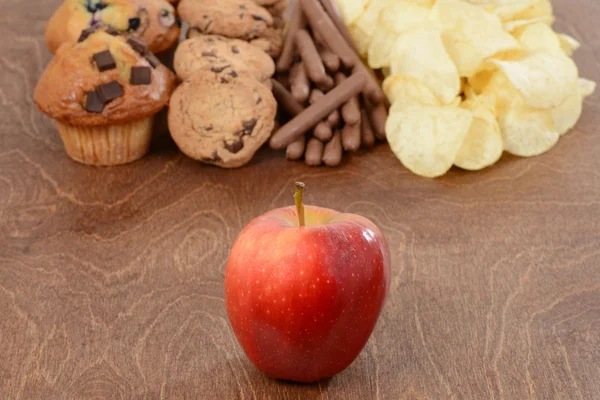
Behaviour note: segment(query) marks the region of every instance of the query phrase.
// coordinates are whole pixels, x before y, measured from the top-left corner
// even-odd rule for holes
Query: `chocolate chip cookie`
[[[269,27],[273,25],[273,20],[271,14],[264,8],[256,4],[251,0],[181,0],[178,7],[178,12],[181,19],[188,22],[191,31],[196,30],[202,33],[211,34],[217,34],[232,38],[237,38],[246,40],[250,40],[261,36]]]
[[[246,71],[231,71],[227,73],[209,68],[205,68],[197,71],[177,88],[170,101],[169,118],[169,127],[174,140],[183,153],[196,160],[226,168],[234,168],[243,166],[251,160],[255,153],[269,138],[274,126],[277,104],[270,90]]]
[[[201,35],[182,41],[175,54],[174,67],[181,80],[187,79],[196,71],[207,67],[230,68],[238,72],[243,71],[249,71],[258,81],[267,82],[272,77],[275,71],[275,65],[271,57],[259,48],[239,39],[231,39],[216,35]]]
[[[274,59],[277,59],[280,55],[283,48],[283,41],[282,30],[280,29],[269,28],[261,37],[251,40],[250,43],[255,46],[262,50]]]
[[[288,9],[290,4],[290,0],[279,0],[279,1],[272,3],[274,4],[267,5],[263,5],[269,12],[274,18],[278,17],[282,18]],[[261,0],[256,0],[259,1]]]

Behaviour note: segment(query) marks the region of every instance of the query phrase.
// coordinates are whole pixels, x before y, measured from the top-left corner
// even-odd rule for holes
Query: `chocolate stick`
[[[353,96],[342,106],[341,111],[342,117],[344,121],[347,125],[356,125],[360,122],[361,116],[360,108],[360,104],[358,96]],[[342,72],[338,72],[335,76],[335,80],[337,85],[339,85],[344,82],[347,78]]]
[[[383,103],[386,101],[386,97],[382,90],[379,82],[370,69],[365,66],[361,60],[358,60],[358,63],[355,67],[353,73],[363,73],[367,75],[368,79],[367,83],[363,92],[370,101],[375,104]]]
[[[328,76],[315,44],[309,33],[304,29],[297,31],[296,35],[295,42],[309,77],[316,85],[326,91],[330,90],[334,84],[332,78]]]
[[[332,138],[333,134],[332,128],[331,128],[327,122],[321,122],[314,128],[313,133],[314,137],[318,139],[323,142],[327,142]]]
[[[320,0],[324,8],[341,34],[350,46],[355,49],[352,37],[347,27],[342,19],[339,9],[333,0]]]
[[[332,127],[333,128],[339,125],[341,119],[339,111],[337,109],[332,112],[332,114],[331,112],[327,118],[327,121],[331,128]]]
[[[335,109],[326,119],[327,125],[332,128],[338,125],[340,121],[339,111]],[[320,100],[320,99],[326,95],[320,90],[318,89],[313,89],[310,96],[309,101],[310,104],[313,104]],[[322,133],[325,133],[324,128],[320,128],[322,131]],[[330,135],[326,140],[330,140],[331,134]]]
[[[305,155],[305,161],[307,165],[312,166],[317,166],[321,165],[323,157],[324,145],[321,141],[315,138],[311,138],[308,142]]]
[[[375,142],[375,136],[366,110],[362,108],[361,129],[361,141],[363,146],[370,148],[374,146]]]
[[[373,76],[371,72],[354,52],[357,59],[356,61],[355,72],[359,72],[368,73],[368,82],[365,88],[365,94],[373,103],[377,104],[385,101],[386,99],[385,95],[381,89],[380,85],[376,78]],[[332,21],[346,41],[351,46],[353,50],[356,50],[351,36],[343,20],[342,21],[341,14],[334,0],[320,0]]]
[[[323,155],[323,161],[327,166],[334,167],[339,165],[342,161],[343,151],[341,142],[340,137],[341,136],[339,131],[336,131],[333,137],[325,147]]]
[[[305,153],[306,141],[305,135],[294,142],[287,146],[286,155],[287,159],[295,161],[301,159]]]
[[[339,57],[334,53],[322,45],[318,45],[318,51],[322,61],[325,67],[330,73],[334,73],[338,71],[341,63]]]
[[[271,79],[273,93],[279,105],[290,115],[294,117],[304,111],[304,107],[296,101],[290,92],[279,82],[277,80]]]
[[[302,7],[298,4],[296,4],[293,9],[288,26],[281,54],[277,64],[277,72],[287,72],[292,67],[295,50],[295,34],[299,29],[303,29],[306,23],[302,10]]]
[[[336,87],[328,93],[320,100],[307,108],[304,112],[300,114],[285,125],[277,132],[273,135],[270,141],[271,147],[276,149],[280,149],[285,147],[296,140],[307,131],[332,112],[338,108],[351,97],[361,92],[366,82],[366,78],[364,74],[354,74],[340,85]]]
[[[351,68],[355,66],[358,58],[353,49],[342,35],[335,25],[318,0],[298,0],[306,17],[310,24],[313,30],[319,33],[320,36],[329,49],[338,55],[345,66]]]
[[[303,104],[307,101],[310,94],[310,83],[303,63],[299,62],[293,66],[290,72],[290,77],[291,93],[295,100],[302,104]]]
[[[376,137],[381,140],[386,140],[386,134],[385,127],[388,114],[387,109],[384,103],[376,104],[371,103],[365,99],[365,104],[368,111],[370,122]]]
[[[353,152],[357,151],[360,147],[361,143],[361,128],[359,124],[354,125],[350,125],[346,124],[342,130],[342,142],[344,150],[348,151]]]

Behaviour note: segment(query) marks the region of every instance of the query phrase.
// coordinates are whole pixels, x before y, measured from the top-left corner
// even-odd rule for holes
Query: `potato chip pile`
[[[550,150],[564,134],[574,127],[582,112],[583,99],[594,92],[596,83],[579,77],[578,68],[570,57],[580,44],[570,36],[556,33],[551,28],[554,18],[550,0],[336,0],[358,50],[372,68],[382,70],[385,77],[383,88],[392,105],[386,128],[390,146],[403,164],[414,173],[427,177],[438,177],[445,174],[453,165],[469,170],[479,170],[497,163],[504,151],[523,157],[535,156]]]

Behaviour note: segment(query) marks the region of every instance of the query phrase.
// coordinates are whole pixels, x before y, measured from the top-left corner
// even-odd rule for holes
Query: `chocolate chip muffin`
[[[251,160],[255,153],[269,138],[274,126],[277,104],[270,90],[247,71],[222,70],[207,67],[197,71],[182,83],[175,91],[170,101],[169,114],[169,126],[172,137],[182,152],[195,160],[225,168],[235,168],[243,166]]]
[[[206,34],[216,34],[232,38],[237,38],[245,40],[250,40],[261,36],[267,29],[273,25],[272,15],[264,8],[256,4],[251,0],[181,0],[177,9],[182,20],[189,23],[190,31],[196,31]]]
[[[85,164],[109,166],[131,162],[140,158],[146,153],[149,147],[154,116],[167,104],[175,82],[175,77],[139,40],[112,35],[102,30],[83,34],[80,43],[63,45],[44,72],[35,90],[35,101],[40,110],[55,120],[67,152],[72,159]]]
[[[175,8],[165,0],[65,0],[51,18],[46,27],[46,43],[54,54],[63,43],[75,43],[84,29],[102,26],[110,26],[114,31],[124,35],[129,35],[144,40],[151,52],[161,52],[170,48],[176,44],[179,34],[179,27],[176,23]]]
[[[180,79],[184,80],[190,77],[195,71],[208,67],[223,68],[231,68],[237,71],[248,71],[258,80],[262,82],[268,82],[275,72],[275,65],[271,57],[259,48],[239,39],[231,39],[216,35],[200,35],[184,41],[179,46],[175,54],[174,63],[175,70]]]

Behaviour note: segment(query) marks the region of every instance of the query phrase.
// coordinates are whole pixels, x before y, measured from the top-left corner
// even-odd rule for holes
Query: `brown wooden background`
[[[371,153],[354,156],[340,169],[313,169],[283,160],[283,155],[264,149],[249,167],[232,172],[201,165],[182,156],[164,133],[156,140],[151,156],[130,166],[111,169],[86,168],[68,160],[52,122],[37,112],[31,100],[35,83],[50,58],[43,41],[43,26],[60,0],[22,1],[1,0],[0,38],[0,399],[303,399],[314,398],[337,399],[600,399],[600,100],[600,93],[587,100],[582,122],[550,153],[535,159],[504,157],[498,166],[476,174],[455,170],[439,181],[421,179],[406,172],[384,144]],[[274,207],[291,204],[294,180],[306,181],[308,202],[369,216],[385,231],[393,251],[393,281],[389,300],[374,335],[356,362],[345,373],[319,384],[303,386],[268,380],[247,361],[228,326],[223,299],[223,274],[229,248],[238,232],[250,219]],[[583,76],[600,81],[600,4],[595,0],[555,0],[559,28],[586,44],[576,55]]]

